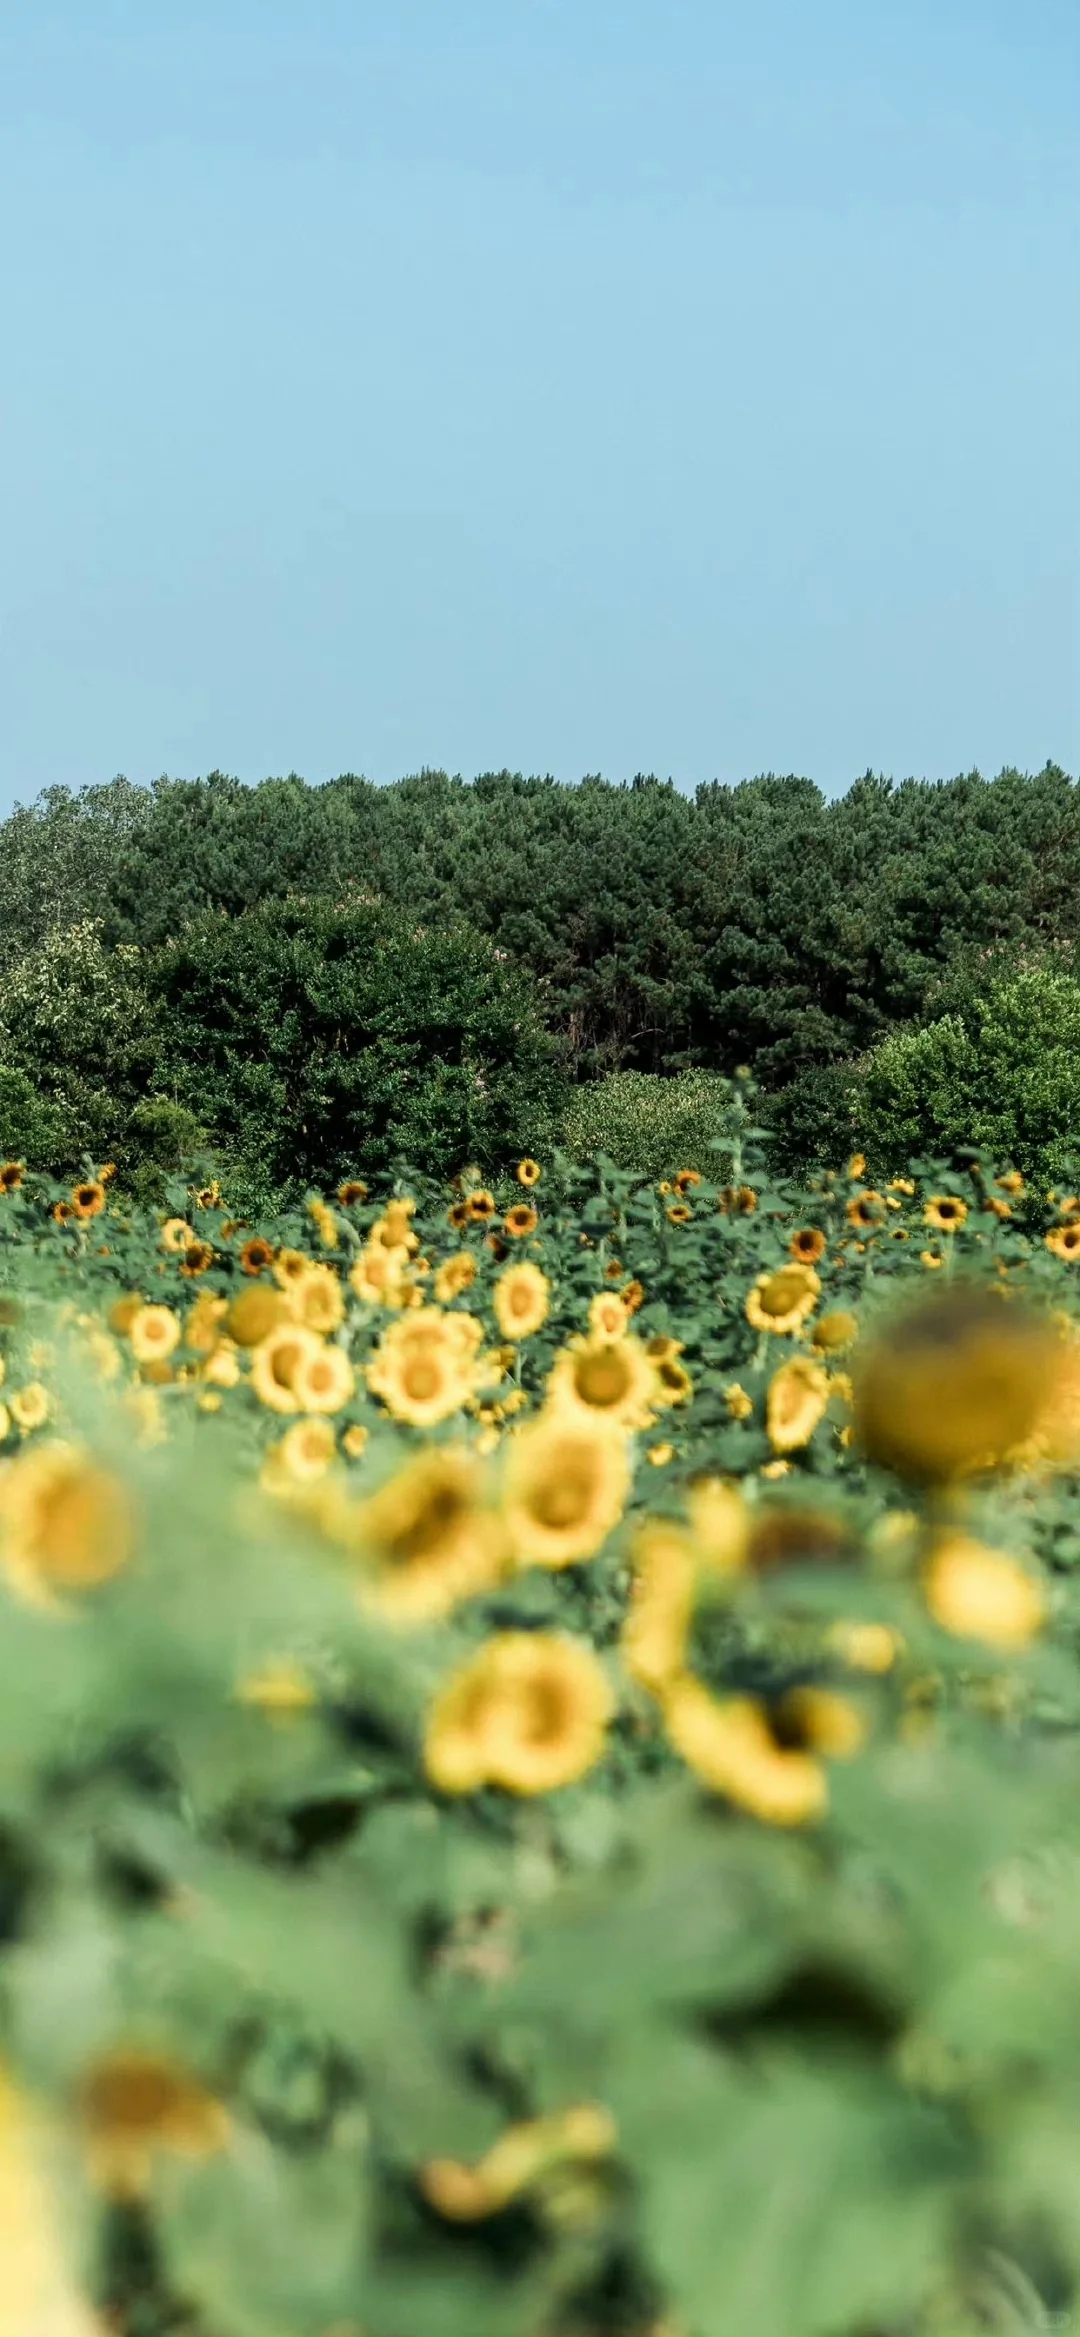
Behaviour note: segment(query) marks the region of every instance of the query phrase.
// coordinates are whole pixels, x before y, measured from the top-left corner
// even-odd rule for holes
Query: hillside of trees
[[[895,1080],[906,1101],[903,1144],[947,1129],[997,1071],[959,1057],[984,1048],[990,990],[1021,975],[1038,986],[1050,1030],[1067,1029],[1080,925],[1080,788],[1049,761],[1042,771],[895,783],[869,772],[832,802],[807,778],[769,775],[685,794],[652,775],[615,785],[593,775],[574,786],[502,770],[466,781],[432,769],[384,787],[350,774],[316,787],[294,775],[249,788],[217,770],[202,780],[52,789],[0,825],[0,1144],[64,1169],[100,1145],[155,1157],[164,1123],[261,1161],[271,1183],[421,1150],[434,1174],[453,1169],[463,1146],[481,1160],[558,1126],[571,1089],[628,1072],[654,1079],[751,1066],[784,1161],[836,1155],[861,1120],[885,1129]],[[1069,1132],[1073,1059],[1066,1036],[1048,1142]],[[911,1038],[948,1021],[952,1035],[927,1059],[910,1055]]]

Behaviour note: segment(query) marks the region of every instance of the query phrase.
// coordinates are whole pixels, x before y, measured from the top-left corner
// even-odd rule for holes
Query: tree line
[[[0,824],[0,1067],[37,1085],[33,1048],[46,1046],[49,983],[63,982],[62,934],[91,933],[98,981],[147,1007],[131,1079],[141,1094],[212,1103],[219,1123],[244,1062],[249,1089],[274,1033],[242,1030],[240,1009],[213,1007],[232,987],[254,999],[271,960],[279,969],[268,989],[288,1021],[295,1064],[312,1048],[324,1082],[355,1095],[349,1135],[375,1123],[357,1063],[373,1050],[378,965],[398,985],[411,948],[421,947],[431,977],[416,1037],[380,1024],[380,1045],[406,1088],[434,1049],[449,1086],[492,1096],[485,1049],[514,1035],[540,1111],[558,1111],[558,1087],[627,1072],[663,1077],[751,1064],[789,1156],[846,1130],[855,1074],[887,1040],[940,1020],[949,988],[978,986],[979,969],[1052,953],[1059,976],[1080,936],[1080,788],[1050,761],[1040,772],[895,783],[869,770],[833,801],[806,778],[771,774],[685,794],[651,774],[617,785],[592,774],[575,786],[501,770],[468,781],[431,768],[386,786],[349,773],[318,787],[293,774],[249,787],[216,770],[205,779],[50,790]],[[337,1021],[287,988],[289,950],[311,969],[332,935],[354,970],[338,975]],[[290,1075],[272,1078],[260,1106],[267,1127],[274,1114],[318,1121],[317,1103]],[[464,986],[456,1038],[431,1023],[439,980]],[[185,1026],[211,1070],[200,1084],[183,1056]],[[347,1005],[369,966],[361,1025],[349,1036]],[[506,1028],[499,1042],[481,1032],[486,997]],[[496,1114],[476,1132],[489,1145],[511,1140]],[[411,1131],[384,1114],[386,1147]],[[444,1092],[440,1111],[450,1149],[467,1131],[450,1127]]]

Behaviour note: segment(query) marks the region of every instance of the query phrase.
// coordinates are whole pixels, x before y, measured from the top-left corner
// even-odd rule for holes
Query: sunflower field
[[[748,1077],[738,1079],[715,1169],[643,1183],[606,1158],[526,1157],[503,1181],[352,1178],[274,1220],[242,1222],[217,1184],[173,1183],[158,1210],[125,1199],[108,1162],[63,1188],[13,1160],[0,1165],[0,2337],[949,2337],[1066,2325],[1080,2308],[1080,1299],[1080,1197],[971,1150],[870,1185],[860,1156],[803,1187],[770,1172]]]

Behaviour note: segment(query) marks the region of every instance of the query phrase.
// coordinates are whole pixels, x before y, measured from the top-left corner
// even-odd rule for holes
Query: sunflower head
[[[607,1677],[590,1646],[556,1633],[508,1632],[495,1636],[446,1684],[430,1710],[425,1740],[425,1763],[433,1783],[445,1793],[461,1795],[491,1784],[518,1796],[546,1793],[578,1780],[600,1759],[615,1702]]]
[[[935,1619],[948,1631],[1005,1652],[1024,1647],[1037,1634],[1045,1616],[1046,1600],[1042,1585],[1012,1557],[960,1532],[941,1534],[932,1547],[923,1578],[927,1604]]]
[[[503,1575],[506,1559],[506,1537],[487,1501],[485,1476],[477,1457],[461,1446],[439,1446],[420,1452],[349,1515],[347,1543],[362,1564],[361,1597],[393,1622],[416,1623],[441,1619],[463,1600],[493,1588]]]
[[[78,1184],[72,1189],[71,1204],[75,1217],[85,1220],[93,1218],[104,1210],[106,1203],[105,1185],[98,1179],[88,1179]]]
[[[350,1179],[342,1183],[337,1192],[337,1197],[342,1206],[351,1207],[368,1199],[368,1187],[362,1180]]]
[[[745,1313],[752,1328],[785,1335],[799,1329],[816,1304],[821,1288],[820,1279],[813,1267],[795,1260],[779,1269],[759,1275],[746,1300]]]
[[[567,1408],[546,1411],[513,1436],[505,1467],[502,1508],[509,1536],[519,1563],[559,1568],[595,1555],[620,1519],[630,1490],[631,1472],[625,1437],[595,1414]]]
[[[540,1180],[542,1172],[540,1166],[534,1159],[527,1157],[519,1161],[516,1172],[518,1181],[526,1188],[530,1189],[536,1186]]]
[[[936,1195],[928,1199],[923,1214],[924,1222],[939,1233],[951,1234],[959,1230],[964,1224],[968,1214],[968,1203],[961,1198],[953,1195]]]
[[[797,1230],[792,1234],[789,1244],[789,1252],[793,1259],[814,1266],[824,1254],[827,1245],[825,1235],[818,1227],[805,1227]]]
[[[125,1568],[134,1552],[134,1522],[126,1490],[117,1478],[98,1467],[80,1447],[60,1441],[39,1443],[10,1464],[0,1480],[0,1562],[14,1590],[34,1603],[52,1604],[55,1594],[93,1588]]]
[[[592,1337],[573,1341],[557,1358],[548,1383],[549,1400],[554,1404],[564,1404],[588,1417],[603,1419],[625,1430],[647,1426],[662,1395],[658,1368],[636,1335],[625,1330],[613,1339]]]
[[[506,1213],[503,1222],[505,1232],[515,1239],[522,1239],[533,1233],[536,1229],[539,1222],[537,1210],[527,1203],[514,1204]]]
[[[882,1328],[865,1351],[855,1379],[855,1426],[860,1443],[872,1461],[913,1482],[944,1483],[977,1470],[1001,1466],[1012,1447],[1022,1444],[1035,1430],[1052,1397],[1061,1364],[1061,1344],[1050,1324],[999,1291],[956,1284],[921,1299]]]
[[[169,2055],[144,2048],[117,2049],[90,2065],[81,2084],[78,2107],[86,2141],[91,2172],[100,2187],[116,2198],[139,2198],[149,2187],[154,2155],[161,2151],[196,2159],[212,2156],[226,2146],[231,2126],[223,2105]]]
[[[1069,1220],[1051,1229],[1045,1236],[1046,1247],[1053,1254],[1066,1262],[1074,1262],[1080,1258],[1080,1221]]]
[[[0,1194],[12,1193],[23,1183],[25,1176],[25,1166],[21,1163],[11,1160],[0,1163]]]
[[[807,1445],[827,1409],[831,1392],[829,1378],[822,1366],[806,1356],[794,1356],[774,1373],[767,1392],[766,1405],[766,1426],[773,1452],[782,1454],[801,1449]]]
[[[495,1283],[492,1302],[497,1324],[504,1339],[516,1342],[532,1335],[541,1328],[549,1312],[552,1287],[538,1265],[524,1261],[506,1268]]]
[[[803,1744],[783,1741],[792,1734],[759,1700],[737,1697],[717,1698],[699,1680],[685,1674],[672,1684],[664,1700],[665,1723],[671,1743],[705,1785],[765,1823],[786,1827],[804,1824],[822,1815],[827,1803],[827,1780],[819,1758]]]
[[[273,1245],[262,1236],[253,1236],[241,1246],[240,1263],[243,1272],[252,1277],[260,1276],[273,1265],[275,1253]]]

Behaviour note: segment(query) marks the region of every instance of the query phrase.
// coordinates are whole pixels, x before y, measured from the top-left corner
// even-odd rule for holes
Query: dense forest
[[[350,774],[316,787],[294,775],[249,787],[215,770],[206,779],[51,790],[0,825],[0,1144],[64,1166],[101,1147],[150,1157],[191,1130],[261,1163],[270,1183],[425,1150],[436,1173],[518,1143],[526,1105],[556,1130],[574,1089],[631,1072],[655,1080],[751,1066],[782,1155],[804,1161],[881,1122],[907,1096],[904,1144],[935,1135],[933,1094],[951,1089],[939,1110],[975,1112],[1002,1080],[967,1058],[986,1043],[987,999],[1022,975],[1037,988],[1003,1017],[1059,1035],[1069,1022],[1080,917],[1080,788],[1049,761],[1041,772],[894,783],[869,771],[835,801],[797,775],[701,785],[692,797],[650,774],[619,785],[591,775],[575,786],[501,770],[466,781],[432,769],[384,787]],[[1065,1136],[1074,1071],[1059,1063],[1047,1141]],[[931,1100],[922,1126],[911,1088]]]

